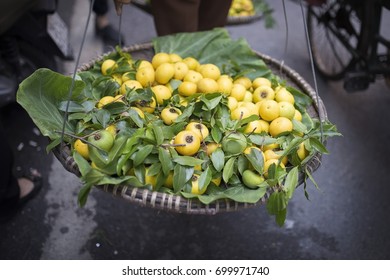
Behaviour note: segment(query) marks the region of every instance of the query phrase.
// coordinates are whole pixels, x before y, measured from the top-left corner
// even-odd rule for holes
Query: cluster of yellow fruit
[[[154,94],[149,101],[138,101],[128,105],[130,110],[137,112],[140,118],[145,119],[146,113],[159,117],[167,126],[174,125],[190,101],[195,102],[200,95],[218,93],[223,94],[225,105],[229,108],[231,120],[239,121],[254,115],[256,119],[247,123],[237,132],[227,133],[223,140],[217,143],[209,136],[211,127],[204,124],[209,120],[187,119],[184,129],[177,133],[169,144],[182,156],[196,156],[202,150],[209,156],[217,149],[221,147],[226,155],[250,154],[252,149],[258,150],[263,157],[264,165],[262,174],[252,170],[245,171],[242,175],[243,183],[250,188],[255,188],[267,178],[267,172],[270,165],[279,163],[283,169],[287,163],[287,156],[279,161],[283,152],[276,143],[258,146],[247,140],[247,136],[255,134],[269,135],[273,137],[290,133],[293,129],[293,120],[302,121],[302,114],[294,106],[294,97],[283,85],[273,85],[269,79],[262,77],[258,77],[252,80],[244,76],[234,79],[228,75],[222,73],[218,66],[210,63],[202,64],[196,59],[192,57],[183,58],[176,54],[156,53],[150,62],[146,60],[140,60],[132,74],[128,72],[119,74],[114,71],[118,66],[116,60],[106,59],[101,66],[101,74],[111,76],[119,85],[116,96],[104,96],[95,104],[98,109],[114,102],[125,102],[126,94],[134,90],[150,88]],[[105,143],[99,147],[108,152],[114,143],[116,131],[115,124],[111,124],[103,131],[90,137],[89,142],[99,146],[99,141]],[[73,147],[85,158],[89,160],[88,145],[77,139]],[[191,193],[196,194],[203,194],[207,188],[199,189],[198,184],[199,174],[193,174]],[[297,152],[298,156],[302,161],[308,154],[302,142]],[[154,185],[157,177],[146,175],[145,182]],[[172,171],[163,186],[172,188]],[[211,181],[218,186],[221,182],[221,175]],[[194,170],[202,170],[201,165],[197,165]],[[180,102],[172,102],[174,96]],[[175,81],[175,88],[172,87],[171,81]],[[123,112],[122,117],[129,113]]]
[[[236,16],[251,16],[255,14],[255,11],[254,6],[252,0],[233,0],[232,3],[231,7],[230,7],[228,15],[233,17]]]

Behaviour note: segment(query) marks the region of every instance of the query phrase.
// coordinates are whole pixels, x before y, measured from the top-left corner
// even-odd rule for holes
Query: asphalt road
[[[344,137],[331,138],[326,145],[331,154],[324,156],[321,166],[313,175],[321,189],[319,191],[309,182],[308,189],[311,199],[307,201],[300,187],[289,206],[285,227],[279,228],[263,207],[212,216],[193,216],[169,213],[133,205],[98,190],[94,190],[84,208],[77,207],[77,194],[81,185],[79,179],[65,170],[54,156],[45,152],[47,140],[37,133],[32,122],[23,110],[17,105],[8,106],[2,113],[7,120],[7,128],[16,156],[16,170],[32,167],[38,168],[45,176],[45,186],[37,198],[29,203],[14,219],[6,224],[0,224],[0,259],[354,259],[390,259],[389,222],[390,205],[388,201],[390,190],[388,181],[390,150],[388,146],[390,138],[390,129],[388,125],[390,118],[390,91],[381,80],[372,85],[368,90],[351,94],[345,92],[340,82],[328,82],[318,76],[319,93],[324,103],[330,120],[335,123]],[[251,23],[226,27],[233,38],[245,38],[254,50],[264,53],[283,61],[298,72],[312,85],[313,81],[305,40],[301,11],[297,4],[287,1],[287,16],[289,29],[287,47],[285,52],[286,32],[281,1],[270,1],[278,24],[272,29],[266,29],[262,20]],[[149,41],[156,36],[151,16],[134,7],[125,7],[122,25],[127,45]],[[76,1],[73,5],[65,5],[60,9],[71,27],[72,43],[77,54],[88,9],[88,1]],[[102,45],[94,35],[91,23],[81,61],[86,62],[102,53]],[[64,73],[72,73],[74,65],[68,62],[63,65]],[[111,9],[110,17],[114,24],[118,25],[118,19]],[[383,21],[389,23],[388,11]]]

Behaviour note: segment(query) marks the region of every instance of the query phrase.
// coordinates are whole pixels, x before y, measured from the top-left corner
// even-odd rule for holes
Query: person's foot
[[[19,178],[18,177],[18,182],[20,190],[19,201],[19,205],[20,207],[25,203],[36,195],[40,190],[42,186],[42,177],[40,173],[36,170],[35,169],[31,169],[29,174],[23,176]]]
[[[0,221],[1,223],[9,221],[26,203],[37,195],[41,189],[42,185],[42,178],[40,173],[36,169],[31,169],[29,173],[17,179],[20,190],[19,198],[18,202],[11,205],[6,209],[0,213]]]

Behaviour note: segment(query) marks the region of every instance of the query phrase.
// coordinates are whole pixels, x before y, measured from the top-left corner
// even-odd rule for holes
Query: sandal
[[[30,169],[30,171],[29,173],[22,176],[19,178],[25,178],[31,181],[32,181],[33,185],[34,185],[32,190],[27,194],[19,199],[18,205],[19,209],[21,207],[30,200],[38,194],[42,187],[42,182],[43,180],[41,175],[38,171],[34,169]]]
[[[31,191],[24,196],[19,199],[18,202],[6,209],[6,211],[0,213],[0,223],[5,223],[7,222],[14,217],[17,213],[26,203],[37,195],[42,188],[42,184],[43,180],[41,175],[37,170],[33,169],[31,169],[29,173],[26,174],[19,177],[20,178],[25,178],[33,182],[33,187]]]

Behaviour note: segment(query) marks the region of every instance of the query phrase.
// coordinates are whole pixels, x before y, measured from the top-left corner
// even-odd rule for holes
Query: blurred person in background
[[[30,170],[19,178],[16,178],[13,173],[13,169],[14,159],[12,150],[7,140],[7,135],[0,121],[0,153],[1,157],[0,164],[0,222],[6,222],[11,218],[30,200],[35,197],[38,193],[42,186],[42,178],[38,171],[34,170]]]
[[[159,36],[182,32],[191,32],[211,30],[216,27],[225,27],[229,10],[232,0],[156,0],[152,0],[151,3],[155,26],[157,33]]]
[[[121,33],[119,35],[119,31],[113,27],[109,20],[108,16],[109,6],[109,0],[95,0],[92,8],[95,15],[95,33],[102,41],[105,49],[117,46],[120,38],[123,45],[124,43],[124,39]]]
[[[217,27],[222,27],[226,25],[228,13],[232,2],[232,0],[151,0],[151,6],[154,19],[155,28],[158,36],[160,36],[182,32],[193,32],[210,30]],[[116,6],[117,14],[121,14],[122,6],[124,4],[129,4],[132,0],[114,0]]]

